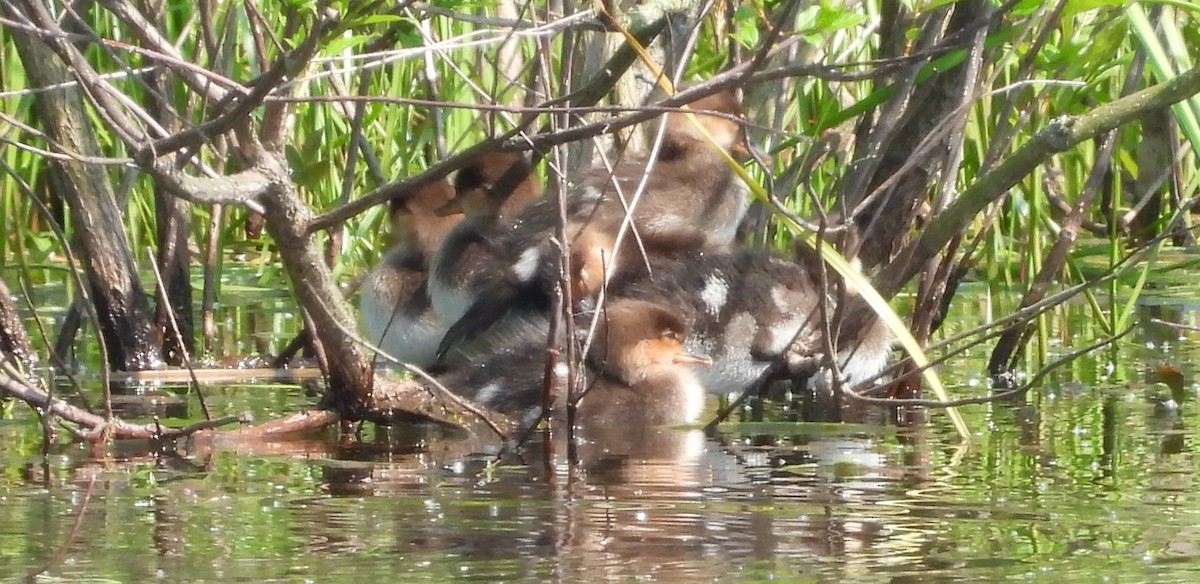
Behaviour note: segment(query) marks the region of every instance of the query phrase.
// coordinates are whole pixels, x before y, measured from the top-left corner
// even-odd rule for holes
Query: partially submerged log
[[[80,251],[89,286],[89,295],[98,317],[110,367],[117,370],[139,370],[153,368],[161,363],[160,342],[125,233],[123,219],[105,166],[84,160],[58,158],[50,161],[52,187],[68,204],[73,227],[73,238]],[[79,88],[70,83],[75,80],[66,67],[43,42],[23,32],[9,30],[25,68],[31,87],[52,88],[34,94],[35,105],[46,134],[62,149],[78,155],[99,158],[103,156]]]

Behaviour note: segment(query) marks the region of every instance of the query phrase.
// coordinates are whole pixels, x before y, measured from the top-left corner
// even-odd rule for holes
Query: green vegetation
[[[1200,61],[1200,9],[1187,2],[963,2],[802,3],[785,19],[786,2],[752,2],[731,9],[719,3],[701,17],[683,79],[697,82],[752,59],[769,43],[780,48],[745,88],[754,138],[770,146],[775,177],[755,176],[801,218],[837,208],[852,170],[862,161],[862,139],[887,120],[890,106],[912,63],[921,66],[910,79],[918,91],[943,91],[937,77],[977,69],[979,78],[961,119],[939,120],[957,157],[936,143],[914,161],[947,157],[925,194],[931,215],[1062,116],[1084,113],[1139,89],[1167,81]],[[444,156],[515,128],[532,106],[569,93],[589,81],[601,37],[622,35],[598,32],[595,15],[553,15],[542,3],[504,5],[518,13],[499,13],[494,2],[429,2],[396,9],[386,2],[294,2],[258,9],[239,3],[212,4],[205,13],[184,2],[167,2],[160,28],[184,61],[211,70],[213,83],[245,83],[266,71],[288,49],[302,45],[322,11],[335,12],[339,20],[320,40],[319,54],[267,101],[292,105],[284,135],[292,179],[315,211],[326,212],[392,181],[418,173]],[[1084,240],[1072,247],[1056,280],[1067,286],[1117,266],[1170,227],[1183,227],[1155,246],[1192,243],[1200,129],[1200,98],[1194,96],[1163,112],[1151,112],[1116,132],[1110,155],[1089,140],[1053,157],[976,217],[964,219],[962,250],[972,250],[970,278],[1020,293],[1044,265],[1063,222],[1063,210],[1086,196]],[[25,189],[30,189],[52,212],[59,203],[49,179],[47,153],[58,150],[32,129],[40,125],[9,27],[0,28],[6,173],[0,180],[0,260],[6,280],[30,288],[62,281],[65,247]],[[193,205],[191,229],[198,267],[211,240],[221,249],[214,270],[231,275],[235,264],[252,266],[255,278],[218,278],[217,298],[288,288],[269,233],[254,239],[245,234],[246,208]],[[89,62],[134,103],[145,104],[152,93],[141,74],[157,62],[131,45],[129,26],[100,4],[88,5],[83,28],[114,42],[79,44]],[[127,165],[133,153],[95,116],[108,174],[123,202],[125,226],[138,263],[146,267],[156,227],[152,181]],[[1152,253],[1104,290],[1092,290],[1088,309],[1107,335],[1120,331],[1145,283],[1180,266],[1194,265],[1195,257]],[[345,286],[366,270],[385,246],[384,210],[375,206],[338,227],[334,275]],[[210,120],[215,113],[173,76],[176,91],[167,97],[180,128]],[[233,173],[243,163],[222,139],[197,149],[198,159],[217,172]],[[993,18],[987,28],[964,26],[958,40],[933,40],[950,8],[961,9],[956,18]],[[780,249],[789,248],[793,234],[768,222],[761,235]],[[619,26],[635,29],[655,16],[645,7],[641,13],[618,15]],[[1103,160],[1112,168],[1089,184],[1089,174]],[[971,48],[968,36],[984,31],[979,51]],[[543,113],[532,127],[564,121]],[[778,39],[769,34],[779,21],[784,25]],[[522,9],[523,26],[509,25]],[[60,214],[68,236],[74,227]],[[359,133],[363,149],[351,147]]]

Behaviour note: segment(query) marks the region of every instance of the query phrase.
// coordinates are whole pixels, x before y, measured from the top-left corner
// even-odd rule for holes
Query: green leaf
[[[867,16],[861,12],[838,9],[834,9],[826,6],[821,6],[815,19],[816,27],[821,30],[830,31],[841,30],[855,26],[867,20]]]
[[[1083,12],[1105,8],[1124,6],[1131,3],[1129,0],[1069,0],[1066,5],[1063,11],[1063,19],[1067,18]]]
[[[346,50],[363,44],[372,37],[369,35],[355,35],[339,37],[335,39],[326,45],[322,50],[322,55],[336,55]]]

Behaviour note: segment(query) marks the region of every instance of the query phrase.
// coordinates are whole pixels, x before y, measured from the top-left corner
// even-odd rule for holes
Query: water
[[[1188,582],[1200,580],[1200,468],[1197,463],[1200,335],[1149,323],[1152,316],[1196,325],[1200,311],[1195,292],[1172,291],[1143,300],[1138,331],[1117,345],[1066,365],[1017,403],[970,406],[962,410],[975,435],[969,447],[961,444],[944,415],[932,413],[928,424],[911,430],[870,424],[730,424],[709,440],[696,431],[678,431],[652,462],[607,461],[573,469],[561,464],[548,472],[533,447],[522,461],[471,454],[470,443],[433,433],[367,431],[363,441],[311,440],[216,451],[197,443],[180,452],[147,453],[141,444],[116,445],[112,458],[98,459],[82,447],[59,444],[44,457],[39,430],[22,407],[0,427],[0,576],[19,577],[50,562],[48,577],[68,581],[416,581],[672,581],[903,582],[907,581]],[[311,404],[313,398],[290,386],[210,388],[208,400],[217,416],[251,409],[259,419]],[[1044,346],[1051,359],[1097,337],[1095,325],[1069,306],[1051,320]],[[989,344],[943,366],[942,376],[955,396],[978,395]],[[980,291],[968,291],[955,309],[948,332],[967,328],[1011,308]],[[1182,393],[1154,383],[1163,363],[1180,369]]]

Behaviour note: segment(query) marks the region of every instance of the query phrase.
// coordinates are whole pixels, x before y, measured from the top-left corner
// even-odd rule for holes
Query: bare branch
[[[126,0],[99,0],[99,4],[111,12],[127,26],[132,34],[144,45],[150,48],[165,59],[156,58],[153,53],[145,55],[161,62],[179,75],[191,90],[215,104],[227,99],[230,95],[229,89],[219,84],[214,84],[211,74],[201,75],[190,62],[179,53],[169,39],[164,38],[157,28],[135,7]],[[238,88],[236,93],[246,95],[245,88]]]
[[[210,177],[198,177],[186,174],[177,168],[168,160],[144,160],[140,166],[161,182],[162,186],[174,195],[193,203],[202,204],[241,204],[256,210],[260,208],[256,200],[272,191],[280,184],[278,178],[274,178],[260,167],[252,168],[233,175]]]
[[[298,48],[281,56],[269,71],[255,80],[253,90],[243,99],[237,100],[235,105],[217,117],[202,124],[155,142],[147,148],[157,157],[187,147],[198,145],[230,130],[235,124],[245,121],[251,112],[265,101],[266,97],[276,90],[287,80],[292,78],[303,69],[318,51],[321,38],[337,21],[337,14],[326,10],[318,19],[310,33]],[[264,141],[271,144],[279,140],[282,130],[282,123],[275,119],[273,124],[264,121]]]
[[[113,437],[139,439],[169,439],[182,437],[206,428],[242,421],[241,417],[234,417],[198,423],[184,428],[165,428],[156,423],[137,425],[115,418],[110,421],[103,416],[91,413],[40,391],[26,381],[8,376],[0,376],[0,389],[32,406],[40,409],[91,430],[90,436],[98,437],[109,431]]]
[[[120,138],[128,144],[136,144],[146,140],[147,134],[126,115],[121,103],[123,97],[126,103],[129,99],[104,81],[78,49],[64,39],[65,34],[40,0],[14,0],[22,5],[20,9],[8,0],[4,0],[4,6],[18,18],[22,19],[26,25],[35,28],[27,33],[38,38],[47,46],[70,68],[71,72],[80,82],[81,88],[95,107],[97,112]]]

